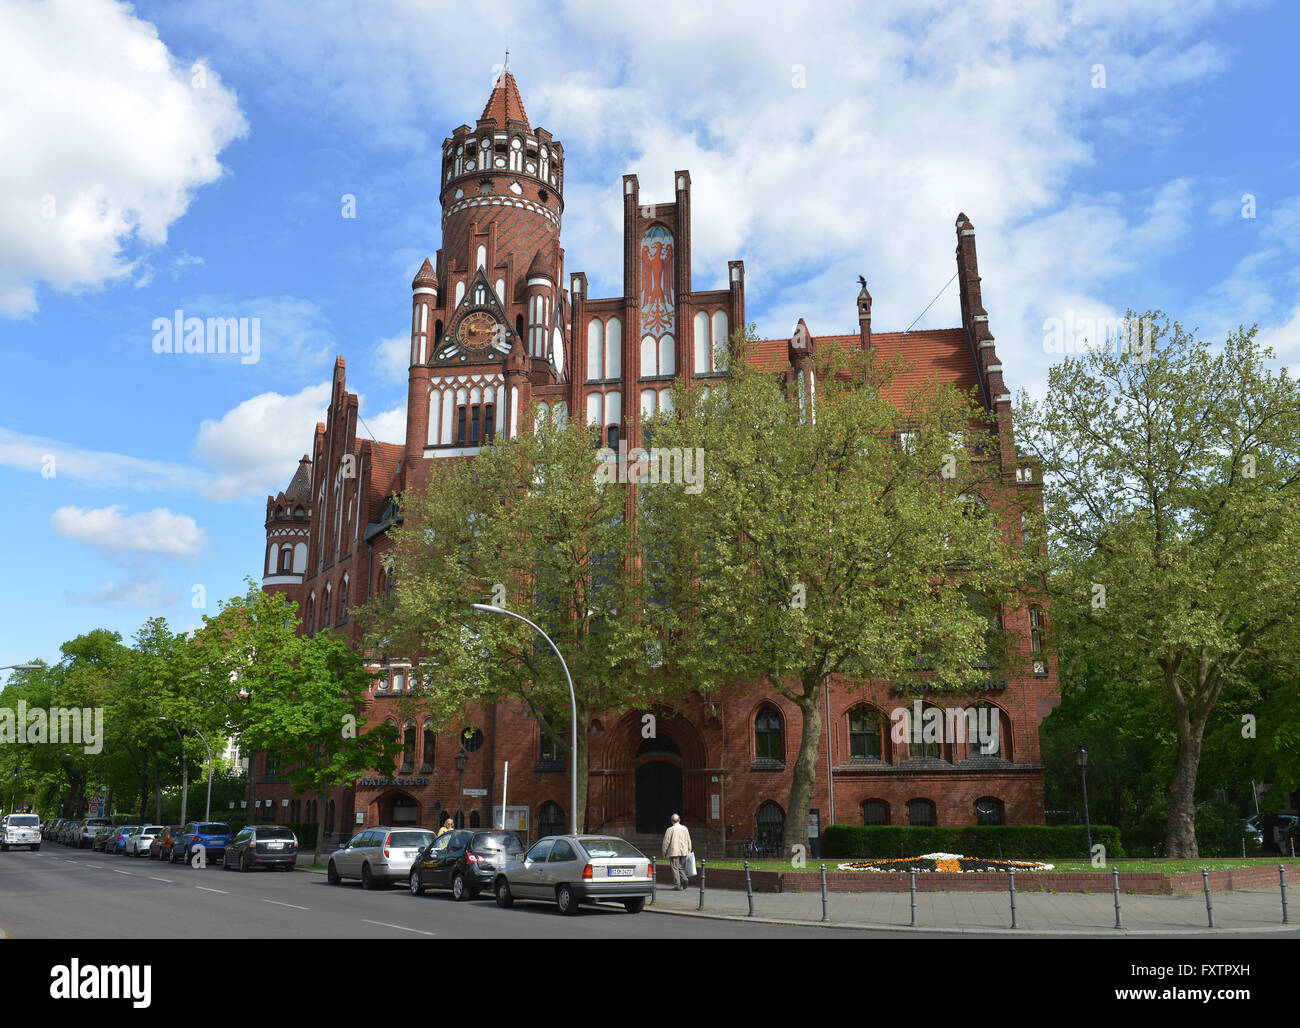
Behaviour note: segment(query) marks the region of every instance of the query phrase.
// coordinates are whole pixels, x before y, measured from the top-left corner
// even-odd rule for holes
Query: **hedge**
[[[823,851],[828,858],[882,858],[920,855],[932,852],[955,852],[966,856],[995,857],[999,854],[1008,859],[1086,858],[1088,852],[1085,826],[986,826],[940,827],[833,825],[823,830]],[[1107,858],[1124,857],[1124,853],[1118,829],[1108,825],[1092,825],[1091,831],[1092,844],[1104,846]]]

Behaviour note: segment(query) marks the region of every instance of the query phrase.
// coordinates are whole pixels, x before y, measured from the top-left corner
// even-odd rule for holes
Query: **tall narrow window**
[[[881,735],[878,715],[867,707],[857,707],[849,713],[849,728],[850,760],[881,759]]]
[[[758,713],[755,719],[755,757],[756,761],[777,762],[784,762],[781,717],[772,706],[764,706]]]
[[[457,434],[457,445],[464,445],[466,441],[467,413],[467,408],[461,405],[458,409]]]

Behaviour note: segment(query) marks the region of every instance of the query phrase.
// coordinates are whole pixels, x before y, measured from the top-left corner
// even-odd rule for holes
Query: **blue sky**
[[[62,641],[99,626],[130,636],[149,615],[187,629],[261,571],[265,495],[286,486],[323,410],[333,357],[343,355],[367,425],[381,440],[402,440],[411,276],[439,244],[438,148],[453,127],[479,117],[506,47],[532,123],[552,130],[566,149],[565,270],[587,272],[593,297],[621,287],[621,174],[637,172],[644,202],[670,198],[675,168],[692,171],[695,287],[721,287],[729,258],[746,261],[748,314],[765,337],[785,336],[800,316],[815,334],[855,330],[856,275],[870,278],[876,330],[905,329],[952,275],[957,210],[976,224],[985,305],[1011,388],[1040,392],[1054,356],[1043,347],[1043,321],[1159,307],[1216,340],[1238,323],[1255,323],[1289,366],[1300,352],[1300,130],[1294,117],[1296,4],[1223,0],[898,2],[804,8],[778,3],[668,4],[652,25],[622,5],[495,3],[493,15],[416,3],[290,4],[0,0],[0,321],[0,530],[7,541],[0,604],[0,662],[56,658]],[[179,309],[192,316],[260,318],[260,358],[155,354],[153,322]],[[956,285],[949,287],[918,327],[958,324]],[[356,196],[356,218],[341,217],[343,194]]]

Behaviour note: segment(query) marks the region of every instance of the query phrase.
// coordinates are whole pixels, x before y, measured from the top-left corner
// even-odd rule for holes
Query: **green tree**
[[[589,720],[595,710],[620,712],[659,698],[637,641],[638,624],[624,615],[631,607],[627,570],[632,557],[628,490],[593,474],[599,462],[597,432],[563,418],[543,418],[536,431],[488,443],[472,461],[444,460],[430,462],[428,483],[402,496],[403,524],[395,531],[389,571],[397,585],[391,597],[371,602],[365,612],[369,644],[376,653],[413,655],[421,687],[412,700],[438,724],[452,724],[474,703],[518,700],[534,715],[542,732],[568,760],[572,709],[563,673],[546,643],[531,628],[514,619],[471,611],[470,602],[487,602],[506,607],[536,621],[554,640],[569,666],[576,695],[578,824],[586,823]],[[535,409],[523,417],[525,425],[534,422]]]
[[[822,723],[822,690],[832,677],[843,686],[901,682],[904,688],[969,693],[988,681],[1001,652],[989,616],[1032,577],[1020,539],[1019,510],[1001,483],[1001,467],[981,453],[998,449],[984,414],[964,395],[930,380],[906,390],[897,381],[902,365],[870,353],[835,352],[808,359],[800,373],[783,379],[753,367],[745,354],[754,338],[736,334],[727,382],[706,396],[677,388],[673,412],[650,422],[655,448],[699,450],[705,468],[700,491],[665,483],[640,488],[639,538],[646,554],[643,611],[656,633],[667,671],[707,693],[724,687],[768,687],[797,706],[803,718],[785,819],[784,848],[804,845]],[[1015,534],[1000,528],[1002,518],[1015,523]]]
[[[1048,524],[1052,525],[1052,587],[1058,626],[1096,672],[1168,694],[1178,745],[1170,790],[1164,849],[1169,857],[1196,857],[1196,784],[1206,724],[1225,690],[1234,691],[1264,668],[1293,665],[1296,657],[1295,611],[1300,600],[1300,512],[1293,494],[1300,471],[1300,385],[1283,370],[1267,369],[1273,353],[1256,346],[1254,329],[1235,331],[1217,350],[1156,311],[1144,316],[1142,344],[1109,352],[1100,347],[1052,367],[1044,401],[1021,400],[1019,420],[1028,448],[1043,464]]]

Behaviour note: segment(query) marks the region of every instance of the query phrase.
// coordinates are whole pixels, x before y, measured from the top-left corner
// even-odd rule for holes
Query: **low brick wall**
[[[1017,892],[1110,893],[1114,886],[1111,872],[1016,872]],[[917,892],[1008,892],[1008,875],[1003,872],[956,873],[920,872],[916,876]],[[1119,880],[1122,893],[1161,895],[1199,893],[1204,889],[1200,873],[1170,875],[1158,872],[1120,872]],[[905,872],[844,872],[827,870],[828,892],[909,892],[909,875]],[[1209,875],[1211,892],[1278,887],[1279,877],[1276,864],[1241,869],[1213,871]],[[754,892],[819,892],[820,876],[817,872],[749,871]],[[706,867],[706,888],[745,889],[745,870]],[[1285,866],[1287,886],[1300,885],[1300,865],[1290,864]],[[671,868],[662,862],[657,865],[657,881],[662,885],[672,885]],[[698,888],[698,876],[691,880],[691,888]]]

